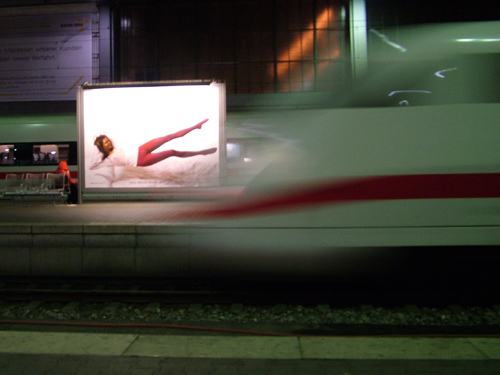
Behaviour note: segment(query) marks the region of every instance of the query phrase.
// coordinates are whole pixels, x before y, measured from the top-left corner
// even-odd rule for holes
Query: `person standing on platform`
[[[66,161],[61,161],[58,167],[55,171],[55,173],[59,173],[64,174],[68,177],[70,191],[68,195],[67,203],[72,204],[77,204],[78,202],[78,188],[77,183],[73,178],[72,180],[71,175],[68,169],[68,165]]]

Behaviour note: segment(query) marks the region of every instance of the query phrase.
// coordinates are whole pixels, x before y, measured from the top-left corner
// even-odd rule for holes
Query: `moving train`
[[[450,254],[463,254],[461,249],[499,249],[500,236],[500,22],[416,26],[391,30],[370,30],[371,46],[370,74],[343,95],[342,100],[319,108],[299,109],[293,108],[228,111],[226,126],[227,155],[226,172],[220,186],[242,188],[239,196],[221,200],[219,205],[184,218],[189,228],[190,272],[199,276],[228,275],[250,275],[262,277],[322,277],[388,272],[400,266],[403,258],[416,251],[437,254],[443,249],[453,249]],[[75,116],[48,116],[46,124],[16,123],[16,119],[1,126],[9,144],[35,139],[40,143],[71,144],[76,141]],[[2,171],[13,168],[20,170],[27,167],[2,166]]]

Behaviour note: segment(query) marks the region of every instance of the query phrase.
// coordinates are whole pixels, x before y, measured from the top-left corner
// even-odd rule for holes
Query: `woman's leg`
[[[147,161],[149,155],[155,150],[164,144],[176,138],[182,137],[192,131],[196,129],[200,129],[203,124],[209,120],[207,118],[199,123],[193,126],[168,135],[162,137],[156,138],[140,146],[138,152],[138,158],[137,165],[142,166],[154,164]],[[169,153],[173,150],[168,151],[161,152],[157,154]],[[170,156],[165,156],[164,158],[157,161],[159,161]],[[174,156],[176,155],[169,155]]]
[[[162,137],[156,138],[140,146],[139,149],[140,151],[142,149],[144,152],[149,153],[153,151],[158,148],[165,143],[177,138],[183,137],[183,136],[196,129],[200,129],[203,124],[209,120],[207,118],[201,122],[193,126],[168,135]]]
[[[183,158],[195,156],[200,155],[206,155],[214,153],[217,151],[217,148],[211,148],[198,151],[186,151],[168,150],[155,153],[151,153],[145,154],[138,161],[137,166],[142,166],[140,167],[149,166],[155,164],[158,162],[170,157],[179,157]]]

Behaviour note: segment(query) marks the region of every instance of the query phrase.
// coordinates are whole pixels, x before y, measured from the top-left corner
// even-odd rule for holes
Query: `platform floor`
[[[131,374],[242,374],[340,374],[344,375],[371,374],[500,374],[500,338],[488,337],[352,337],[296,336],[282,337],[251,335],[167,335],[124,333],[93,333],[18,331],[0,330],[0,371],[1,375],[38,374],[44,375],[69,374]]]
[[[179,222],[184,220],[185,216],[195,217],[197,211],[210,208],[220,204],[220,202],[210,201],[113,201],[109,202],[101,201],[94,201],[78,205],[70,205],[58,202],[53,207],[51,200],[26,201],[22,204],[19,200],[13,203],[7,199],[0,199],[0,223],[13,224],[100,224],[133,224],[150,223],[155,224]]]

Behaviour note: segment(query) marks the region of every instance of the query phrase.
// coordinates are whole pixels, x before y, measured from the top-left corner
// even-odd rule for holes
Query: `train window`
[[[228,162],[239,161],[241,157],[241,145],[237,143],[227,143],[226,147],[227,159]]]
[[[0,145],[1,158],[0,165],[5,166],[56,165],[61,161],[67,161],[69,165],[77,165],[77,143],[73,142],[57,143],[59,142],[45,143],[31,143],[25,142],[23,143],[16,143]]]
[[[1,157],[0,161],[0,165],[14,165],[15,160],[14,153],[14,147],[13,143],[8,145],[0,145]]]
[[[69,144],[38,144],[33,146],[33,165],[41,165],[50,164],[54,165],[59,163],[59,161],[64,160],[68,160],[69,152]]]

